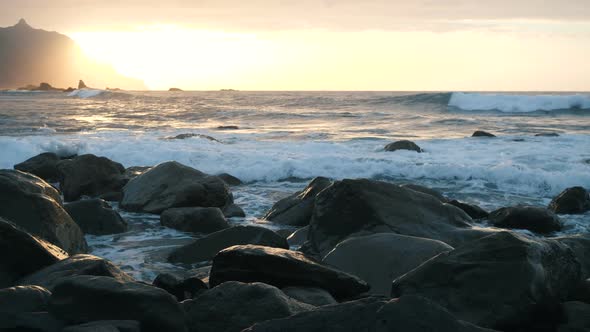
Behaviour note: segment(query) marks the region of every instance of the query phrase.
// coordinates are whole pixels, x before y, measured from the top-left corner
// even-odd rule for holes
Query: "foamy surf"
[[[590,110],[590,95],[584,94],[562,95],[528,95],[506,94],[494,94],[472,93],[454,92],[451,96],[448,106],[457,108],[463,110],[482,111],[521,112],[549,111],[560,110]]]
[[[89,98],[95,97],[107,92],[106,90],[92,89],[78,89],[71,92],[67,95],[68,97]]]

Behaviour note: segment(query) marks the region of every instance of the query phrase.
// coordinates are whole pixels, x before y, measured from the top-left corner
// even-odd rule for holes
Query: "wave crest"
[[[491,94],[473,93],[453,92],[449,101],[448,106],[457,108],[462,110],[477,111],[495,111],[519,113],[541,111],[570,110],[590,110],[590,95],[586,94],[556,95],[528,95],[506,94]]]

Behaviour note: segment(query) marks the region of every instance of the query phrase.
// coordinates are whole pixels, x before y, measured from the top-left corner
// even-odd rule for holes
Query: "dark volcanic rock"
[[[310,287],[287,287],[282,289],[283,293],[284,293],[288,296],[297,300],[300,302],[309,304],[315,306],[321,306],[333,304],[336,304],[337,302],[329,292],[325,290],[320,288]]]
[[[582,187],[572,187],[566,189],[553,199],[549,205],[549,209],[559,214],[578,214],[583,213],[590,210],[590,194]]]
[[[387,233],[380,233],[367,236],[355,237],[346,240],[340,243],[324,258],[323,262],[343,271],[356,275],[367,282],[371,287],[370,293],[387,296],[391,295],[391,281],[410,271],[429,259],[441,253],[453,250],[449,245],[439,241]]]
[[[18,281],[18,285],[38,285],[51,290],[64,278],[72,276],[86,275],[95,276],[106,276],[124,282],[131,282],[135,280],[116,266],[107,260],[91,255],[75,255],[40,270]]]
[[[153,282],[153,286],[163,289],[176,297],[179,302],[188,299],[192,299],[197,295],[208,289],[208,287],[202,280],[197,277],[192,277],[182,280],[173,275],[166,273],[162,273],[157,276]]]
[[[247,284],[231,281],[222,284],[204,293],[195,299],[183,302],[183,306],[187,314],[189,331],[202,332],[239,332],[255,323],[272,319],[286,317],[304,311],[311,310],[313,306],[301,303],[287,296],[275,287],[260,283]]]
[[[472,135],[472,137],[496,137],[495,135],[485,131],[476,130]]]
[[[509,207],[501,208],[492,212],[488,217],[488,219],[493,226],[501,228],[518,229],[526,229],[537,233],[544,234],[555,232],[561,230],[562,224],[558,217],[553,213],[551,211],[544,208],[529,206],[517,206],[513,207]]]
[[[178,263],[186,263],[190,264],[210,260],[220,251],[226,248],[236,245],[253,244],[288,249],[289,245],[285,239],[276,233],[266,228],[253,226],[238,226],[213,233],[192,243],[174,250],[170,255],[168,261]]]
[[[86,252],[87,246],[81,230],[62,207],[58,191],[36,176],[18,171],[8,170],[0,170],[0,217],[4,217],[30,233],[58,246],[71,254]]]
[[[119,214],[107,203],[100,199],[90,199],[69,203],[64,206],[65,209],[82,230],[85,234],[102,235],[120,233],[127,231],[127,224]]]
[[[124,196],[121,202],[121,207],[128,210],[152,213],[160,213],[167,209],[175,207],[222,207],[234,201],[227,185],[220,178],[208,175],[190,167],[174,162],[165,162],[154,167],[133,179],[123,188]]]
[[[243,209],[239,206],[233,203],[230,204],[225,206],[224,206],[222,210],[223,215],[227,218],[238,217],[245,217],[246,215]]]
[[[415,151],[419,153],[424,151],[418,146],[418,145],[411,141],[407,140],[401,140],[389,144],[384,147],[385,152],[386,151],[390,151],[405,150]]]
[[[223,173],[218,175],[217,176],[224,181],[227,185],[232,186],[237,186],[243,184],[243,182],[238,178],[227,173]]]
[[[78,199],[83,195],[95,197],[105,193],[120,191],[126,181],[123,176],[125,169],[121,164],[112,161],[105,157],[100,157],[90,154],[86,154],[67,160],[63,160],[58,163],[58,169],[61,174],[60,187],[63,192],[65,201],[73,201]]]
[[[264,322],[258,323],[247,329],[243,332],[298,332],[302,331],[309,332],[324,332],[328,331],[335,332],[373,331],[378,310],[387,303],[386,299],[378,297],[370,297],[354,301],[319,307],[311,311],[303,312],[286,318],[269,320]],[[406,332],[406,330],[391,330],[394,331]]]
[[[186,208],[173,208],[165,210],[160,217],[160,225],[187,232],[202,233],[210,233],[229,228],[230,226],[222,212],[219,208],[215,207],[201,208],[203,207],[190,207]]]
[[[476,205],[473,205],[455,200],[452,200],[448,202],[448,203],[461,209],[468,214],[471,218],[475,219],[479,219],[486,218],[489,216],[489,212],[486,211],[480,207]]]
[[[101,321],[97,321],[71,326],[65,328],[60,332],[141,332],[140,324],[138,321],[130,320],[103,320]]]
[[[392,288],[392,297],[416,294],[429,298],[454,314],[460,319],[485,327],[511,331],[533,329],[537,327],[552,328],[559,322],[559,302],[569,296],[580,279],[580,266],[569,247],[552,240],[535,240],[509,232],[501,232],[483,238],[460,247],[450,252],[441,254],[430,260],[394,281]]]
[[[47,290],[38,286],[19,286],[15,287],[0,289],[0,312],[11,312],[15,313],[20,312],[38,312],[47,311],[49,300],[51,293]]]
[[[33,157],[21,163],[14,165],[14,169],[33,174],[47,181],[54,182],[59,180],[60,174],[57,168],[57,163],[61,160],[57,154],[49,152],[45,152]]]
[[[28,233],[0,217],[0,288],[10,287],[19,279],[38,270],[55,263],[62,259],[66,258],[67,254],[55,246],[28,234]]]
[[[306,188],[275,203],[263,218],[272,222],[286,225],[299,226],[308,226],[313,211],[315,198],[318,194],[332,183],[329,179],[322,177],[317,177],[310,182]]]
[[[262,282],[279,287],[298,286],[304,286],[321,288],[330,292],[335,298],[342,299],[351,298],[368,291],[369,287],[366,283],[355,276],[317,263],[306,257],[301,252],[255,245],[238,245],[220,251],[214,258],[209,280],[211,287],[227,281]]]
[[[442,202],[434,196],[389,183],[364,179],[352,180],[345,179],[337,182],[320,193],[316,198],[315,205],[310,225],[308,240],[301,249],[306,253],[323,257],[337,244],[351,235],[366,235],[374,233],[391,233],[439,240],[454,246],[485,236],[491,231],[472,229],[469,223],[471,219],[467,214],[458,208]]]
[[[174,297],[164,290],[138,282],[124,282],[111,277],[89,276],[76,276],[62,279],[55,287],[51,298],[49,312],[61,320],[71,325],[85,323],[100,320],[139,320],[142,331],[186,331],[184,312]]]

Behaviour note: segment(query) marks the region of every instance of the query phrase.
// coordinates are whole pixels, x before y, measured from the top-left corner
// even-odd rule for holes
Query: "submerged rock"
[[[227,281],[256,282],[264,282],[278,287],[299,286],[315,287],[325,289],[338,299],[352,298],[369,290],[369,285],[355,276],[315,262],[306,257],[302,253],[285,249],[267,247],[256,245],[238,245],[220,251],[214,258],[209,280],[211,287]]]
[[[547,234],[561,230],[562,224],[558,217],[552,212],[544,208],[529,206],[516,206],[514,207],[506,207],[493,211],[488,217],[488,219],[493,226],[501,228],[518,229],[525,229],[542,234]]]
[[[587,190],[582,187],[578,186],[579,187],[572,187],[566,189],[553,199],[549,205],[549,209],[559,214],[579,214],[584,213],[590,210],[590,195]]]
[[[123,188],[124,196],[120,206],[125,210],[153,213],[160,213],[167,209],[177,207],[222,207],[233,202],[233,197],[227,186],[220,178],[208,175],[188,166],[173,161],[160,164],[134,178]]]
[[[384,147],[385,152],[386,151],[391,151],[389,152],[400,150],[407,150],[414,151],[420,153],[424,151],[418,146],[418,145],[411,141],[407,140],[401,140],[389,144]]]
[[[230,226],[222,212],[219,208],[213,207],[201,208],[203,207],[190,207],[186,208],[173,208],[165,210],[160,216],[160,225],[187,232],[202,233],[210,233],[229,228]]]
[[[64,208],[85,234],[102,235],[121,233],[127,231],[127,224],[121,216],[107,203],[101,199],[90,199],[69,203],[64,205]]]
[[[496,135],[490,133],[485,131],[477,130],[472,135],[472,137],[496,137]]]
[[[46,181],[55,182],[59,181],[60,174],[57,168],[57,164],[61,159],[57,154],[50,152],[46,152],[33,157],[21,163],[14,165],[14,169],[24,172],[30,173],[35,175],[45,180]]]
[[[557,137],[561,136],[557,133],[537,133],[539,134],[535,134],[535,136],[540,137]]]

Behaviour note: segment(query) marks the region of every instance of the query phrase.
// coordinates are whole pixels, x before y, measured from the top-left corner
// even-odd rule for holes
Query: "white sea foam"
[[[108,91],[104,90],[92,89],[78,89],[68,93],[68,97],[89,98],[98,96]]]
[[[590,109],[590,95],[586,94],[560,95],[528,95],[506,94],[490,94],[454,92],[451,97],[448,106],[455,107],[463,110],[486,111],[491,111],[493,110],[505,112],[527,112],[577,109]]]

